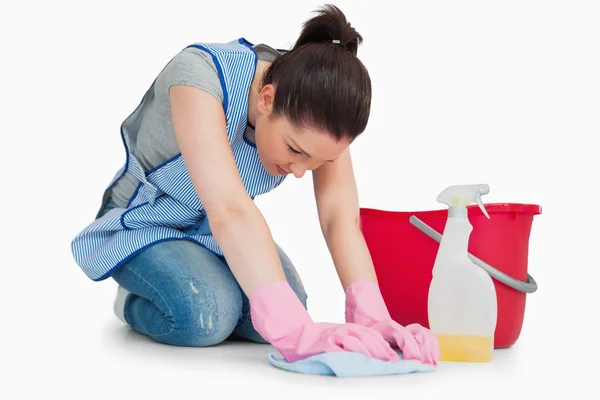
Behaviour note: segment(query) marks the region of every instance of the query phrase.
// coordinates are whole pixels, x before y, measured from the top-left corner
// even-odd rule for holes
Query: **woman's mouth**
[[[278,172],[282,175],[286,175],[289,173],[284,170],[278,165],[276,165],[277,167]]]

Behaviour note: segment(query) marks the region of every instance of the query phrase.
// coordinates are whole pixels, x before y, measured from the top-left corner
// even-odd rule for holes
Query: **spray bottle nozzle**
[[[485,216],[489,219],[490,218],[482,202],[481,198],[480,197],[477,201],[477,203]]]
[[[443,203],[451,207],[465,207],[475,202],[477,203],[479,207],[487,218],[490,218],[485,208],[480,196],[488,194],[490,190],[489,185],[485,184],[476,184],[474,185],[460,185],[450,186],[445,189],[438,195],[437,200],[438,202]]]

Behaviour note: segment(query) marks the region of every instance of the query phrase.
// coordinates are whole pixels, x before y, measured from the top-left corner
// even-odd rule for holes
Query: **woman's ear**
[[[275,87],[271,84],[266,84],[260,91],[258,97],[257,107],[260,114],[270,114],[272,111],[275,94]]]

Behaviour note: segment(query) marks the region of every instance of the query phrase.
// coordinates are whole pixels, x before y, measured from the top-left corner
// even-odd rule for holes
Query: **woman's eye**
[[[297,154],[301,154],[300,152],[296,150],[292,147],[288,145],[289,150],[294,153]]]

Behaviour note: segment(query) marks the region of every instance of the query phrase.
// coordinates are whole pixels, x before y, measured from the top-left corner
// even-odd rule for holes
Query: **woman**
[[[186,47],[169,62],[150,87],[137,108],[123,123],[121,131],[128,159],[106,190],[97,219],[77,235],[71,246],[76,260],[89,278],[98,281],[111,277],[120,285],[114,312],[136,331],[162,343],[183,346],[211,346],[233,337],[274,345],[289,362],[327,351],[355,351],[388,361],[397,360],[396,347],[403,351],[403,357],[435,365],[439,357],[435,336],[419,325],[403,327],[392,321],[380,294],[370,256],[358,226],[359,208],[348,145],[366,128],[370,110],[371,90],[369,74],[356,55],[362,38],[347,22],[343,13],[336,7],[326,6],[313,18],[307,21],[292,51],[278,51],[266,45],[254,46],[243,39],[221,44],[196,44]],[[289,173],[299,178],[312,170],[320,223],[347,298],[345,324],[313,323],[306,309],[306,293],[291,261],[273,239],[262,215],[252,200],[280,185]]]

